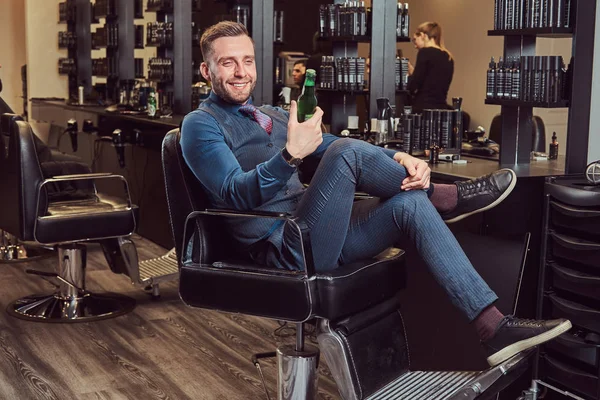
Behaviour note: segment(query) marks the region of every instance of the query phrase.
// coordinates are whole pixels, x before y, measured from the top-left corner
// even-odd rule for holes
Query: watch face
[[[297,167],[302,163],[302,159],[298,158],[291,158],[291,159],[288,163],[293,166]]]
[[[292,166],[297,167],[302,163],[302,159],[298,158],[294,158],[287,150],[286,148],[283,148],[281,153],[283,157],[288,164]]]

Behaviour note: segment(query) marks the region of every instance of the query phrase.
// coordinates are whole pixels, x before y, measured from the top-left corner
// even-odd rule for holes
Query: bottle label
[[[150,117],[154,117],[156,113],[156,106],[153,104],[149,104],[148,107],[148,114]]]
[[[309,119],[313,117],[314,114],[305,114],[303,120],[304,121]]]

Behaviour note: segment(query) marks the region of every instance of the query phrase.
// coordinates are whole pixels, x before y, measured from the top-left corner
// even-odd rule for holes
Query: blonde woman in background
[[[409,76],[408,89],[412,97],[413,112],[419,113],[426,109],[445,109],[450,107],[447,103],[447,96],[454,72],[454,61],[450,52],[444,47],[442,39],[442,29],[439,23],[433,22],[423,22],[417,29],[413,36],[412,40],[418,51],[416,63],[414,67],[409,63]]]

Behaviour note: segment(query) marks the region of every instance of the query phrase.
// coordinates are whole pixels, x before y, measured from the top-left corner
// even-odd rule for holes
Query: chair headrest
[[[22,117],[16,114],[9,113],[5,113],[0,116],[0,134],[2,134],[5,136],[9,136],[13,120],[14,121],[23,121]]]

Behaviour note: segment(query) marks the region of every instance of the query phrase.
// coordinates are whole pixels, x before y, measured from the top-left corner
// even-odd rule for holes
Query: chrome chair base
[[[12,316],[30,321],[47,322],[88,322],[116,317],[132,311],[136,304],[135,300],[129,297],[117,294],[95,294],[85,290],[86,252],[86,246],[79,244],[58,245],[58,263],[56,272],[52,272],[32,270],[27,270],[28,273],[51,278],[58,280],[57,289],[54,294],[44,295],[32,295],[16,300],[7,307],[7,312]]]
[[[15,301],[7,307],[7,312],[12,316],[30,321],[67,323],[78,322],[89,322],[116,317],[127,313],[133,310],[136,303],[134,299],[126,296],[115,294],[97,294],[88,293],[79,297],[61,298],[58,294],[48,295],[32,295]]]
[[[32,261],[53,255],[56,253],[51,249],[45,248],[41,246],[33,246],[20,243],[18,239],[14,236],[5,231],[0,230],[0,264],[7,263],[11,263],[27,261]]]

